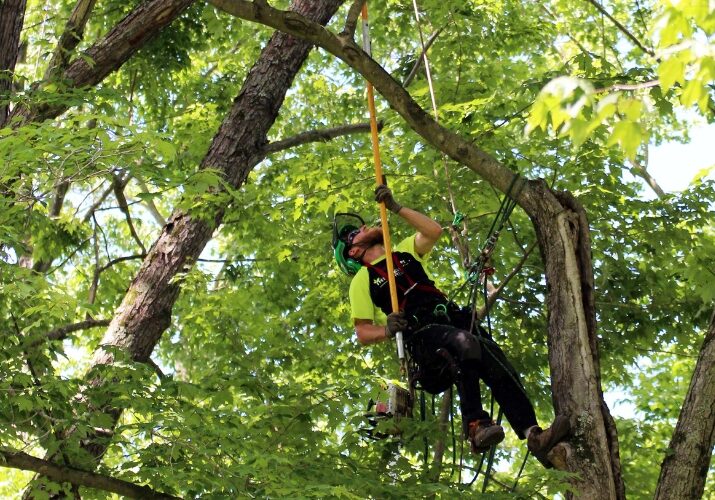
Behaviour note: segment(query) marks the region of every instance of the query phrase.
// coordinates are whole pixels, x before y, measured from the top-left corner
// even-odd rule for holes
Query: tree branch
[[[646,82],[631,84],[616,84],[603,88],[595,89],[593,93],[604,93],[614,91],[632,91],[655,87],[660,86],[660,80],[652,80]]]
[[[429,38],[425,44],[424,47],[412,68],[410,72],[403,82],[403,87],[408,87],[416,75],[419,69],[422,64],[424,59],[427,52],[436,40],[441,33],[445,27],[441,27],[433,33]]]
[[[354,36],[357,25],[357,21],[360,14],[363,6],[366,0],[354,0],[350,8],[346,18],[343,30],[340,34],[340,36],[350,40],[354,40]]]
[[[480,319],[483,319],[499,297],[511,279],[519,273],[531,253],[536,247],[536,243],[532,243],[529,248],[525,251],[520,260],[507,276],[503,279],[495,290],[488,295],[486,303],[478,312],[476,316]]]
[[[105,37],[98,41],[80,57],[76,58],[59,77],[60,80],[71,82],[71,87],[76,89],[95,86],[108,75],[120,67],[133,55],[192,4],[195,0],[150,0],[141,3],[110,30]],[[30,108],[18,105],[9,117],[18,119],[14,126],[19,126],[29,121],[41,121],[57,117],[67,109],[67,104],[54,102],[50,104],[44,104]]]
[[[651,56],[655,56],[655,52],[648,48],[623,25],[618,21],[603,7],[595,0],[586,0],[594,6],[605,16],[624,34],[643,51]]]
[[[163,216],[159,211],[152,199],[142,199],[142,203],[147,209],[158,224],[163,227],[166,223],[166,220]],[[145,194],[150,192],[148,187],[144,180],[135,175],[134,177]]]
[[[93,217],[95,212],[102,204],[106,199],[113,191],[114,187],[112,182],[104,191],[100,196],[92,205],[85,214],[83,218],[83,222],[89,222]]]
[[[134,227],[126,198],[123,191],[127,184],[130,178],[128,174],[124,179],[115,174],[113,177],[113,183],[112,185],[120,210],[124,213],[130,233],[139,246],[142,250],[142,254],[146,254],[146,249],[138,235]]]
[[[20,451],[4,449],[0,449],[0,466],[35,472],[43,475],[58,483],[66,482],[76,485],[83,486],[110,492],[132,498],[153,499],[180,499],[178,497],[158,492],[146,486],[142,486],[111,477],[70,467],[61,466],[49,461],[41,459]]]
[[[437,483],[443,467],[443,458],[446,447],[447,424],[448,424],[452,406],[452,388],[443,393],[442,399],[440,405],[440,409],[438,421],[439,436],[434,446],[434,451],[432,463],[432,467],[429,473],[429,477]]]
[[[370,126],[368,122],[365,124],[352,124],[331,128],[314,130],[301,133],[289,138],[269,143],[264,148],[263,153],[267,155],[294,147],[313,142],[326,142],[340,136],[370,131]],[[383,124],[379,121],[378,129],[382,128]]]
[[[137,254],[119,257],[111,260],[104,265],[99,268],[98,273],[100,274],[109,268],[117,264],[125,261],[132,260],[142,259],[146,257],[145,253]]]
[[[66,24],[65,29],[60,38],[51,60],[46,70],[43,80],[46,82],[52,80],[67,67],[71,53],[83,38],[85,26],[90,16],[96,2],[96,0],[78,0],[72,13]]]
[[[71,333],[82,330],[102,326],[108,326],[111,320],[109,319],[87,319],[87,320],[63,326],[50,331],[46,336],[47,340],[63,340]]]
[[[647,169],[648,159],[648,146],[646,143],[645,148],[645,152],[646,158],[644,164],[641,164],[634,160],[631,161],[634,167],[632,172],[636,175],[642,178],[656,194],[661,199],[665,197],[666,193]]]
[[[275,9],[267,5],[260,5],[244,0],[208,0],[212,5],[232,15],[268,26],[286,33],[303,39],[327,51],[347,64],[373,84],[375,88],[403,118],[409,126],[435,148],[442,151],[459,163],[471,169],[501,191],[506,192],[513,178],[514,173],[490,155],[455,133],[439,124],[424,110],[418,105],[405,89],[374,60],[351,40],[337,36],[318,24],[297,13]],[[526,184],[516,201],[530,215],[534,213],[543,201],[530,184]]]

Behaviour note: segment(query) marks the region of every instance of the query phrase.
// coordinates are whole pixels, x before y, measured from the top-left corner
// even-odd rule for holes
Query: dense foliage
[[[103,328],[87,328],[61,335],[57,328],[87,320],[110,320],[166,217],[178,206],[200,217],[203,205],[216,202],[212,188],[223,181],[210,170],[197,170],[210,142],[271,31],[197,3],[98,87],[72,91],[61,82],[35,87],[73,5],[32,1],[28,4],[22,40],[28,51],[18,65],[12,103],[65,102],[71,107],[60,119],[0,129],[0,332],[0,439],[3,445],[43,457],[71,427],[78,438],[70,452],[82,456],[79,440],[92,429],[108,426],[85,408],[109,405],[125,409],[99,472],[186,497],[346,497],[473,496],[482,480],[468,487],[479,464],[459,438],[441,434],[434,415],[440,403],[428,397],[426,418],[402,422],[404,440],[369,440],[363,415],[369,399],[384,399],[386,383],[400,378],[391,345],[359,348],[352,333],[347,302],[348,279],[331,263],[330,226],[333,212],[354,210],[376,219],[369,134],[353,134],[272,153],[258,165],[240,191],[229,190],[230,207],[200,261],[180,277],[182,290],[169,327],[153,355],[154,366],[123,360],[101,368],[116,383],[77,399]],[[682,192],[654,196],[641,179],[647,174],[648,144],[687,139],[686,112],[711,121],[715,118],[714,14],[706,2],[609,2],[603,6],[624,29],[589,2],[439,1],[420,2],[424,34],[440,31],[428,53],[442,124],[470,138],[516,172],[575,194],[586,209],[592,229],[602,370],[605,388],[629,400],[633,411],[617,420],[626,487],[631,498],[651,497],[715,299],[714,184],[705,171]],[[474,251],[481,246],[501,196],[466,168],[443,160],[385,106],[380,106],[382,159],[397,200],[435,217],[445,228],[451,224],[450,195],[466,218],[465,237]],[[545,284],[538,251],[533,251],[509,284],[490,317],[496,335],[517,367],[544,423],[552,418],[546,342]],[[365,122],[364,81],[325,53],[314,50],[287,97],[270,135],[274,142],[305,131]],[[411,5],[390,0],[371,4],[373,54],[399,80],[406,78],[422,51]],[[529,460],[514,494],[508,493],[527,449],[510,433],[497,453],[496,479],[486,487],[494,498],[547,496],[565,489],[563,475]],[[501,239],[494,261],[497,283],[517,265],[536,239],[528,217],[517,209]],[[463,274],[455,248],[446,236],[434,253],[430,269],[442,289],[464,303]],[[79,49],[87,48],[135,4],[111,1],[96,6]],[[18,497],[31,474],[0,468],[0,496]],[[427,110],[430,106],[427,79],[421,71],[407,88]],[[431,475],[431,454],[440,435],[448,444],[441,476]],[[51,213],[53,200],[64,185],[68,190],[60,213]],[[83,498],[105,498],[102,491],[82,489]],[[393,239],[410,233],[395,220]],[[715,494],[711,469],[705,495]],[[42,273],[27,268],[40,262],[48,263]],[[345,11],[329,27],[339,32]]]

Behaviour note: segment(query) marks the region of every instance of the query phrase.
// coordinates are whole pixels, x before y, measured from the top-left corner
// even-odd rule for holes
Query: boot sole
[[[488,430],[483,439],[480,440],[479,445],[470,440],[471,445],[471,449],[474,454],[480,454],[486,452],[493,446],[498,444],[503,441],[505,434],[503,428],[500,426],[495,425],[486,428]]]

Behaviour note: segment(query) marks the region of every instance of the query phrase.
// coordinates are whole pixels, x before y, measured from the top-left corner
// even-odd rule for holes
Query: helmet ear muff
[[[350,276],[355,275],[363,265],[360,262],[350,257],[345,257],[345,251],[347,246],[345,242],[340,239],[336,244],[334,254],[335,259],[341,271]]]
[[[358,229],[364,225],[364,221],[359,215],[351,213],[336,213],[333,222],[333,227],[332,244],[334,251],[334,256],[335,260],[342,272],[351,276],[356,274],[363,265],[359,260],[354,259],[347,255],[348,244],[346,239],[348,234],[352,231]]]

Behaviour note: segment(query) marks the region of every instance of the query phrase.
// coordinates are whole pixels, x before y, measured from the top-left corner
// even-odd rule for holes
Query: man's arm
[[[387,339],[385,326],[373,324],[373,321],[365,319],[354,319],[354,328],[359,342],[363,345],[367,345],[381,342]]]
[[[442,234],[442,228],[436,221],[417,211],[407,207],[403,207],[399,210],[398,215],[408,222],[417,232],[415,239],[415,250],[420,257],[426,255],[434,246]]]
[[[415,240],[415,251],[421,257],[427,254],[433,247],[442,234],[441,226],[437,222],[425,215],[415,210],[403,206],[396,202],[390,189],[384,185],[380,185],[375,188],[376,201],[384,203],[387,209],[400,216],[410,224],[417,232]]]

